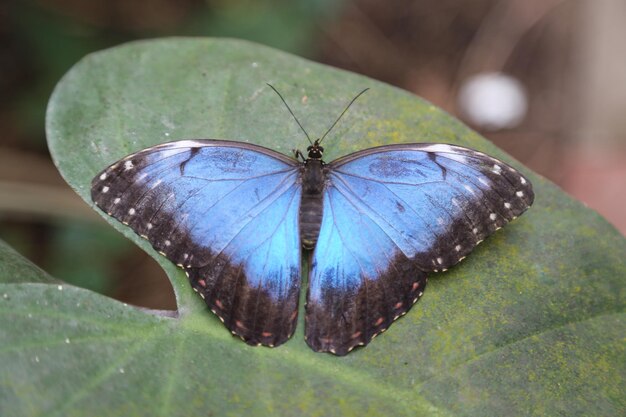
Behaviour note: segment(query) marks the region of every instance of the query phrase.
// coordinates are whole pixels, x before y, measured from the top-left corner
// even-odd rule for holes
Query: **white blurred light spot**
[[[527,98],[523,86],[516,78],[500,73],[483,73],[468,78],[461,87],[458,99],[459,107],[472,123],[485,129],[494,130],[516,127],[524,119],[527,109]]]

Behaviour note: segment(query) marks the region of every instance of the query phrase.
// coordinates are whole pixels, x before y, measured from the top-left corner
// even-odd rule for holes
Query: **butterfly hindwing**
[[[366,344],[412,306],[420,298],[426,283],[426,273],[446,269],[460,261],[483,239],[525,211],[532,203],[534,198],[530,182],[513,168],[480,152],[456,146],[439,144],[407,144],[368,149],[339,159],[327,165],[327,179],[324,197],[324,216],[311,268],[306,313],[306,341],[314,350],[345,354],[356,346]]]
[[[360,210],[352,196],[346,196],[332,186],[325,192],[323,221],[311,268],[306,310],[306,341],[315,351],[328,351],[338,355],[344,355],[357,345],[365,345],[377,334],[386,329],[394,319],[405,313],[408,309],[422,294],[426,284],[426,274],[401,252],[389,236],[381,232],[375,220]]]
[[[300,281],[300,243],[298,231],[298,211],[300,202],[299,165],[294,161],[276,152],[258,146],[228,141],[196,140],[175,142],[149,148],[129,156],[112,165],[94,178],[92,185],[92,199],[104,211],[129,226],[169,259],[184,268],[194,289],[202,296],[209,307],[229,329],[250,344],[278,345],[286,341],[295,329]]]

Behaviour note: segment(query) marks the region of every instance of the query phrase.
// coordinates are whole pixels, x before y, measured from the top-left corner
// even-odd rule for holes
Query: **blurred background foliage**
[[[547,177],[604,215],[625,234],[626,230],[626,119],[622,116],[626,103],[626,27],[626,3],[621,0],[442,0],[437,2],[400,0],[50,0],[3,1],[0,8],[0,237],[55,277],[132,303],[155,308],[176,308],[167,279],[155,262],[103,222],[62,180],[47,153],[44,128],[46,103],[56,83],[73,64],[90,52],[138,39],[173,35],[232,37],[248,39],[317,61],[373,77],[416,93],[465,121],[528,166]]]

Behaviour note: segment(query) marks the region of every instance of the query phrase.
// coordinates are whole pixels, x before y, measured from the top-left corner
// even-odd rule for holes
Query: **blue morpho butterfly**
[[[363,91],[354,98],[323,137],[311,142],[307,159],[297,150],[294,159],[261,146],[226,140],[186,140],[162,144],[131,154],[102,171],[92,182],[92,200],[104,211],[129,226],[166,257],[184,269],[193,287],[232,333],[252,345],[278,346],[290,338],[296,327],[301,276],[301,249],[310,256],[305,323],[305,340],[313,350],[345,355],[357,346],[365,345],[408,311],[423,294],[429,272],[443,271],[461,261],[479,242],[522,213],[533,203],[532,184],[514,168],[481,152],[455,145],[427,143],[389,145],[359,151],[325,164],[321,141]]]

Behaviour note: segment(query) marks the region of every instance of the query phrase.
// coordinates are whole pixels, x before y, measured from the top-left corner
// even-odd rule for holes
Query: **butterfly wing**
[[[298,231],[298,213],[301,192],[298,163],[280,154],[262,147],[230,141],[195,140],[168,143],[143,150],[115,163],[96,176],[92,183],[92,199],[100,209],[129,226],[138,234],[150,241],[153,247],[186,271],[192,286],[231,331],[250,344],[278,345],[286,341],[295,329],[300,281],[300,245]]]
[[[407,312],[423,293],[427,272],[444,270],[460,261],[483,239],[525,211],[534,202],[531,183],[513,168],[483,153],[457,146],[438,144],[406,144],[374,148],[352,154],[333,162],[327,166],[327,184],[324,196],[324,216],[311,267],[306,313],[306,341],[315,351],[328,351],[342,356],[356,346],[367,344],[375,336],[389,327],[394,320]]]

